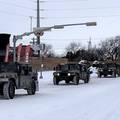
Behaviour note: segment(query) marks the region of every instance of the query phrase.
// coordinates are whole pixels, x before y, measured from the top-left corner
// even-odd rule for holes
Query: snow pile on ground
[[[94,76],[91,76],[91,79],[89,84],[69,85],[63,84],[63,83],[57,86],[54,86],[52,81],[53,77],[53,75],[52,77],[53,71],[49,71],[47,72],[43,72],[43,76],[44,78],[39,80],[40,88],[40,90],[36,95],[32,96],[28,96],[25,90],[18,90],[14,99],[12,100],[4,100],[1,96],[0,101],[0,119],[3,120],[120,120],[120,96],[118,92],[120,91],[120,79],[119,77],[115,78],[98,78]]]
[[[91,66],[90,69],[90,71],[92,71],[91,77],[97,77],[98,76],[97,73],[97,68]]]

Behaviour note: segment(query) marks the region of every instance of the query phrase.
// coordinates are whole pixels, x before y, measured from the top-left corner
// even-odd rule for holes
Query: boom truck
[[[38,90],[38,85],[37,74],[35,71],[34,73],[31,66],[28,62],[29,56],[27,56],[27,61],[25,58],[25,62],[20,63],[20,61],[18,62],[13,62],[13,59],[10,58],[13,58],[13,54],[10,54],[10,49],[9,44],[10,34],[0,34],[0,95],[1,95],[6,99],[13,99],[15,95],[15,90],[18,89],[25,89],[27,91],[28,95],[34,95],[37,90]],[[19,48],[17,55],[19,55],[17,58],[21,57],[20,56],[20,49]],[[27,55],[29,54],[28,47],[25,49],[27,49],[26,52],[28,52]]]
[[[16,43],[18,39],[22,39],[24,36],[28,36],[32,34],[35,34],[38,38],[38,36],[42,36],[44,32],[50,31],[53,29],[63,29],[64,27],[73,26],[83,25],[88,26],[96,26],[96,22],[88,22],[84,23],[68,24],[56,25],[48,27],[46,27],[34,28],[32,32],[26,32],[20,35],[13,36],[13,62],[10,62],[9,59],[9,42],[10,34],[0,34],[1,38],[0,36],[0,94],[4,96],[4,98],[9,99],[13,99],[15,94],[15,89],[25,89],[29,95],[34,95],[37,90],[38,90],[38,86],[37,73],[32,72],[32,68],[29,64],[25,62],[25,64],[16,62]],[[18,60],[19,62],[19,57],[21,56],[18,56]],[[27,62],[29,58],[27,58],[26,60]],[[27,53],[29,52],[26,49]]]

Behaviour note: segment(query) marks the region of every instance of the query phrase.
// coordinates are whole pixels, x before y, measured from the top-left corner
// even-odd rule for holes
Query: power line
[[[20,8],[32,10],[32,11],[36,9],[31,8],[26,6],[20,5],[13,3],[1,1],[0,2],[1,3],[5,5],[10,5],[15,7],[19,7]]]
[[[50,38],[46,39],[42,39],[43,41],[47,40],[54,41],[58,42],[59,40],[59,42],[67,40],[65,41],[70,41],[68,40],[73,41],[71,40],[75,41],[84,40],[82,41],[86,40],[89,40],[89,38],[64,38],[66,39],[62,38],[64,39],[54,38]],[[104,38],[91,38],[94,40],[102,40],[106,38]]]
[[[75,17],[77,16],[73,17],[68,17],[70,16],[66,17],[65,16],[59,17],[40,17],[40,19],[75,19],[88,18],[102,18],[115,17],[120,17],[120,15],[105,15],[101,16],[79,16]],[[36,19],[36,18],[35,17],[35,19]]]
[[[87,1],[89,0],[68,0],[70,1],[66,0],[67,1],[61,0],[48,0],[50,1],[46,0],[41,0],[40,3],[47,3],[45,2],[50,3],[58,3],[62,2],[60,3],[71,2],[76,2]]]
[[[74,40],[72,41],[81,40],[89,40],[89,38],[48,38],[44,39],[46,38],[40,38],[44,41],[48,40],[52,41],[56,41],[56,42],[60,41],[58,42],[62,41],[66,41],[64,40],[68,41],[71,40],[69,41]],[[107,38],[100,37],[98,38],[92,38],[92,40],[102,40]],[[33,39],[36,40],[38,39]]]
[[[33,3],[37,2],[34,0],[26,0]]]
[[[0,14],[4,14],[16,16],[21,17],[27,17],[28,19],[29,16],[24,14],[14,13],[16,12],[11,12],[0,10]],[[36,18],[34,16],[31,17]]]
[[[115,6],[117,7],[101,7],[87,8],[77,8],[63,9],[40,9],[40,11],[72,11],[85,10],[92,10],[103,9],[101,10],[106,9],[120,9],[120,6]]]

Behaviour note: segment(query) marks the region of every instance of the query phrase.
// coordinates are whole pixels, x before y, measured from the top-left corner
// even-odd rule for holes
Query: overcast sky
[[[45,2],[40,2],[40,7],[43,11],[40,11],[40,16],[45,19],[41,19],[40,22],[41,26],[51,26],[57,24],[78,23],[88,22],[91,21],[96,21],[98,26],[94,27],[79,26],[71,27],[65,27],[64,29],[58,30],[54,30],[50,32],[46,32],[42,38],[41,36],[41,41],[46,43],[48,44],[52,44],[56,52],[59,53],[63,52],[65,48],[69,43],[73,41],[80,42],[82,46],[87,46],[90,37],[93,45],[97,44],[102,40],[106,38],[113,37],[117,35],[120,35],[120,0],[40,0]],[[30,31],[30,17],[28,16],[34,16],[33,21],[33,27],[36,27],[36,0],[16,0],[12,1],[8,0],[0,0],[0,33],[10,33],[13,35],[20,34],[25,32]],[[18,45],[21,41],[23,44],[28,44],[33,36],[29,36],[31,37],[25,37],[24,40],[18,40]]]

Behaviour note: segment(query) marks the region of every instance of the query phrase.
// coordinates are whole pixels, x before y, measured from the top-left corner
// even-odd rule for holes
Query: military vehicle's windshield
[[[74,70],[78,69],[77,65],[75,64],[70,64],[69,67],[70,70]]]
[[[108,63],[104,63],[106,64],[100,64],[99,67],[102,68],[111,68],[116,67],[116,65],[111,63],[112,64]]]
[[[114,64],[108,64],[108,67],[116,67],[116,65]]]
[[[56,68],[56,70],[60,70],[64,71],[69,70],[74,70],[78,69],[78,66],[75,64],[66,64],[64,65],[58,65]]]

